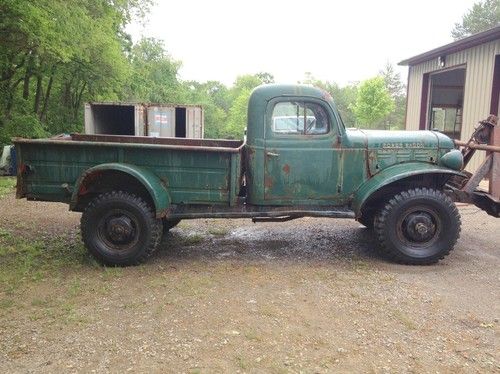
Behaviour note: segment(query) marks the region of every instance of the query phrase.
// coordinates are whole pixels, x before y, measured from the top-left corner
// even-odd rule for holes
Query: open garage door
[[[431,74],[429,78],[430,82],[429,108],[427,129],[436,129],[450,137],[456,139],[460,139],[462,129],[463,105],[465,78],[466,71],[465,66],[451,70]]]

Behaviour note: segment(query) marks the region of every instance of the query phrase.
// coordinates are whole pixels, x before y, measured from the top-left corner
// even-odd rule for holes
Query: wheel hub
[[[106,225],[106,231],[108,236],[113,242],[118,243],[125,243],[129,242],[133,239],[135,234],[135,230],[131,219],[125,216],[120,216],[118,217],[114,217],[109,219]]]
[[[415,212],[408,215],[405,219],[403,223],[403,227],[405,234],[409,239],[413,241],[422,242],[429,241],[435,235],[436,231],[436,225],[433,220],[431,215],[425,212]]]

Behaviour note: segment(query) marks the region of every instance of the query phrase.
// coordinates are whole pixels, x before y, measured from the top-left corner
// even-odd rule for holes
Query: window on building
[[[287,102],[279,102],[274,106],[272,116],[272,131],[277,134],[298,135],[318,135],[328,133],[330,126],[327,113],[321,105],[314,103],[306,102],[291,101]]]

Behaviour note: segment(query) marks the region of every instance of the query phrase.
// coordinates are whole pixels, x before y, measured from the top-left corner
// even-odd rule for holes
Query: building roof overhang
[[[500,25],[482,32],[478,33],[457,41],[448,44],[431,50],[399,62],[398,65],[406,66],[410,66],[414,65],[437,58],[440,56],[451,54],[467,49],[495,40],[500,39]]]

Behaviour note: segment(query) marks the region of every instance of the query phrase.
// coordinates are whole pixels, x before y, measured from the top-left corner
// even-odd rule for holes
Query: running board
[[[349,209],[340,207],[323,206],[311,207],[293,207],[295,208],[276,206],[247,206],[249,205],[230,207],[231,206],[203,205],[177,205],[171,207],[167,215],[168,219],[188,219],[211,218],[251,218],[263,222],[272,219],[276,222],[280,222],[303,217],[343,218],[355,219],[355,212]]]

